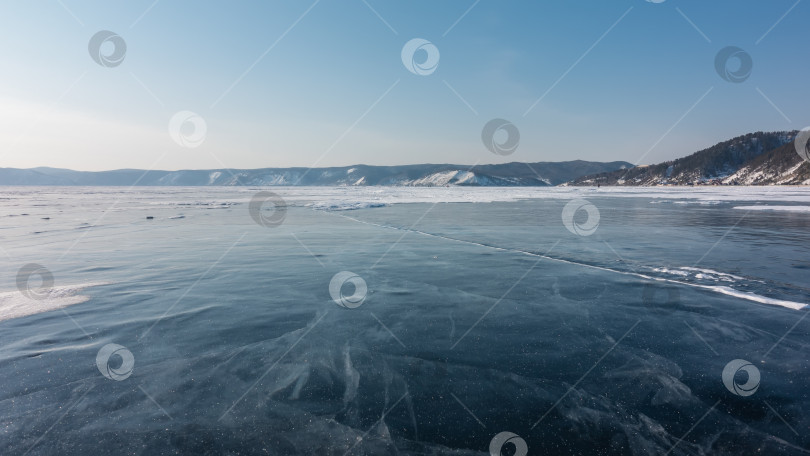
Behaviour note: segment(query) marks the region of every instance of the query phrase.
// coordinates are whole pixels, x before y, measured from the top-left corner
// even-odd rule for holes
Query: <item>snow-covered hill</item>
[[[584,176],[576,179],[565,185],[578,186],[593,186],[597,185],[618,186],[698,185],[810,185],[810,163],[802,159],[795,151],[794,140],[798,132],[753,133],[726,141],[683,158],[654,165],[640,166],[629,169]]]

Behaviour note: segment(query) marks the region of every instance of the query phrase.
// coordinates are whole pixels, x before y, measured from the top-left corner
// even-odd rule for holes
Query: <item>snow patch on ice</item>
[[[90,297],[77,294],[87,288],[109,284],[105,282],[96,282],[74,285],[53,287],[46,298],[39,300],[32,299],[27,297],[18,291],[8,292],[0,292],[0,321],[27,316],[63,308],[88,301]]]
[[[655,272],[666,274],[682,276],[682,277],[686,277],[690,274],[688,272],[675,269],[663,268],[655,268],[654,271]]]
[[[752,293],[739,291],[729,287],[723,286],[710,286],[705,288],[707,288],[723,294],[769,305],[775,305],[796,310],[800,310],[804,309],[808,306],[807,304],[770,298]]]
[[[686,278],[692,276],[696,279],[705,280],[709,280],[717,282],[729,282],[744,281],[749,279],[738,276],[709,269],[690,267],[683,267],[673,268],[659,267],[652,270],[658,273],[677,276]]]
[[[738,280],[746,280],[745,278],[731,274],[720,272],[714,270],[701,268],[691,267],[681,267],[680,270],[699,273],[705,276],[709,276],[713,278],[718,278],[721,280],[729,281]]]
[[[793,210],[808,211],[800,208],[810,207],[810,188],[800,187],[779,188],[745,187],[666,187],[658,188],[608,187],[594,188],[572,187],[496,187],[454,186],[449,187],[439,186],[428,187],[402,186],[350,185],[331,187],[309,186],[291,187],[287,186],[273,187],[269,189],[284,199],[290,207],[332,208],[341,207],[362,208],[401,204],[466,203],[483,203],[556,200],[561,201],[584,198],[599,206],[599,198],[647,198],[651,204],[672,204],[679,202],[710,206],[718,206],[724,203],[763,203],[776,205],[780,203],[797,204],[789,207]],[[255,193],[266,186],[219,188],[206,189],[216,194],[223,194],[221,198],[208,201],[189,202],[179,197],[174,200],[172,195],[200,191],[197,187],[154,188],[148,191],[161,192],[161,199],[145,201],[144,205],[181,207],[198,206],[205,208],[224,208],[248,204]],[[468,182],[470,178],[463,170],[459,176]],[[758,210],[773,206],[761,205]]]
[[[307,207],[318,210],[331,211],[345,211],[371,208],[384,207],[389,204],[377,202],[356,202],[346,201],[344,202],[318,202],[306,204],[305,207]]]

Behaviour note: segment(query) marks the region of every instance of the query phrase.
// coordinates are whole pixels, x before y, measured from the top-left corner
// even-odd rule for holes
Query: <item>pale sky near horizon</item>
[[[0,2],[0,145],[0,167],[27,168],[45,166],[82,170],[247,168],[442,163],[459,164],[582,160],[652,163],[683,156],[729,138],[754,131],[798,130],[810,126],[806,82],[810,67],[803,48],[810,40],[810,1],[668,0],[511,1],[482,0],[412,1],[356,0],[209,2],[161,0],[100,2],[95,1]],[[516,152],[506,156],[492,154],[482,143],[482,128],[495,117],[508,120],[521,132]],[[414,45],[413,59],[403,57],[403,46],[416,38],[426,40]],[[717,54],[731,45],[740,49],[727,52],[726,66],[716,67]],[[91,39],[101,31],[114,32],[100,37],[94,53]],[[495,141],[507,139],[502,130]]]

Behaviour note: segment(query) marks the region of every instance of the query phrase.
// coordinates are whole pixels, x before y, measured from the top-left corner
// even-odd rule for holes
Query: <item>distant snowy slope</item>
[[[319,168],[270,168],[246,170],[231,169],[163,171],[119,170],[96,172],[87,172],[50,168],[22,169],[0,168],[0,185],[67,185],[90,186],[287,186],[373,186],[377,185],[406,186],[551,186],[569,181],[583,175],[626,168],[632,166],[625,162],[612,162],[608,163],[577,161],[563,162],[517,163],[473,166],[442,164],[434,164],[391,166],[377,166],[357,165],[349,167]]]

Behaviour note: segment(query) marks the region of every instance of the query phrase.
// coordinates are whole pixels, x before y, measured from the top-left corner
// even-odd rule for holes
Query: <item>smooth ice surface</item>
[[[810,191],[800,188],[671,188],[638,189],[432,188],[5,188],[0,195],[2,277],[0,284],[0,394],[1,454],[62,454],[487,455],[491,439],[504,430],[524,438],[531,454],[807,454],[810,420],[807,305],[810,301],[810,212],[739,210],[737,206],[808,206]],[[276,191],[289,205],[284,223],[271,229],[255,224],[247,204],[258,190]],[[761,372],[761,384],[753,396],[736,396],[723,385],[723,368],[735,358],[750,361]],[[55,286],[43,300],[30,300],[17,292],[15,278],[21,266],[37,262],[52,272]],[[568,231],[561,217],[567,202],[584,198],[599,209],[599,225],[589,237]],[[350,271],[367,285],[366,297],[357,308],[338,305],[330,292],[330,281],[341,271]],[[106,344],[118,344],[133,354],[135,368],[120,381],[102,375],[121,368],[118,354],[100,369],[96,357]],[[348,284],[342,291],[348,297],[358,289]],[[575,214],[575,223],[585,223],[583,211]]]

